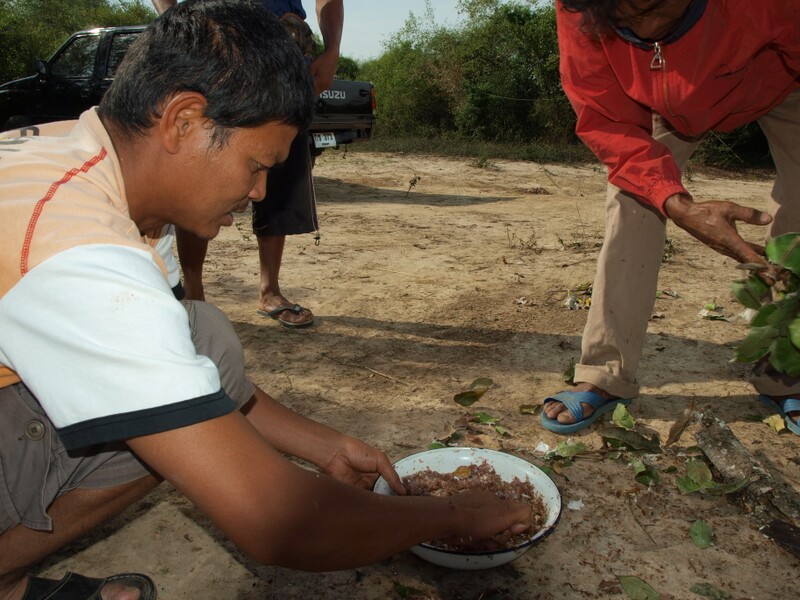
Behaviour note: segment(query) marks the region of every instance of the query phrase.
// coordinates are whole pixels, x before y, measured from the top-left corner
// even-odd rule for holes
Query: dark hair
[[[165,101],[181,91],[199,92],[209,101],[204,113],[217,125],[212,139],[223,144],[233,128],[254,127],[274,121],[306,128],[310,122],[314,99],[312,81],[300,50],[284,26],[259,3],[243,0],[186,0],[167,11],[157,19],[134,41],[119,68],[112,84],[101,100],[98,114],[128,136],[140,134],[155,124]]]
[[[583,17],[581,30],[594,36],[602,36],[614,32],[618,7],[622,0],[560,0],[563,9],[570,12],[581,13]],[[642,13],[644,14],[658,6],[662,2],[657,2]]]

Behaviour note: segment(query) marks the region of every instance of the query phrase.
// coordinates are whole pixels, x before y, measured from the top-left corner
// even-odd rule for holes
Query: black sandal
[[[92,578],[69,572],[59,581],[34,577],[30,577],[23,600],[101,600],[100,591],[107,583],[116,582],[129,587],[138,589],[140,594],[139,600],[156,600],[157,592],[154,582],[144,574],[129,573],[114,575],[104,579]]]

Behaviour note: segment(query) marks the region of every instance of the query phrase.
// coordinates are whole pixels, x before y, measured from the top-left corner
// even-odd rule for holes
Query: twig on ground
[[[654,548],[659,548],[659,546],[651,535],[647,529],[639,519],[638,516],[629,502],[628,507],[630,513],[634,520],[640,528],[650,540]]]
[[[371,372],[377,375],[387,379],[403,385],[408,385],[408,383],[390,376],[364,365],[359,365],[345,362],[332,357],[325,353],[321,353],[322,356],[342,365],[351,367],[356,368],[362,368]]]
[[[395,274],[399,274],[411,277],[415,277],[416,275],[409,273],[400,271],[392,270],[380,267],[374,266],[369,267],[378,270]]]
[[[288,374],[284,369],[283,370],[282,368],[280,372],[284,374],[286,377],[288,381],[290,389],[294,389],[293,388],[292,382]]]
[[[731,499],[744,508],[750,517],[758,526],[764,526],[776,518],[790,522],[796,526],[800,526],[800,495],[789,486],[777,480],[765,466],[743,446],[726,424],[715,417],[710,411],[706,410],[701,421],[703,427],[696,435],[697,444],[720,474],[726,483],[738,481],[747,478],[755,478],[755,481],[739,492]]]

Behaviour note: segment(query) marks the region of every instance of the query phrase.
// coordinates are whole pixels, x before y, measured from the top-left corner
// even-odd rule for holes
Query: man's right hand
[[[479,540],[487,539],[509,530],[514,535],[524,532],[529,527],[528,522],[531,512],[530,504],[500,498],[492,492],[472,489],[449,497],[452,504],[463,516],[458,537],[466,539]]]
[[[733,258],[741,263],[765,263],[763,246],[747,242],[739,235],[736,225],[737,221],[755,225],[767,225],[772,221],[772,217],[764,212],[726,201],[711,201],[696,203],[686,194],[675,194],[667,199],[664,205],[664,210],[668,217],[677,225],[714,250],[726,256]]]

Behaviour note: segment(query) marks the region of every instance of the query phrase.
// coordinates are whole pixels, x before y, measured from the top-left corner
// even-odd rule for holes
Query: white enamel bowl
[[[472,570],[492,568],[511,562],[529,550],[535,542],[551,531],[558,521],[561,510],[561,498],[557,487],[543,471],[534,465],[512,455],[488,449],[457,447],[449,447],[426,451],[403,458],[393,465],[402,478],[428,468],[436,472],[451,473],[459,467],[480,464],[486,460],[503,481],[512,481],[516,476],[522,481],[529,481],[543,499],[547,512],[546,522],[540,530],[530,532],[530,537],[518,546],[496,551],[471,552],[446,550],[425,544],[412,547],[411,551],[418,556],[437,565],[455,569]],[[381,477],[376,482],[373,489],[377,493],[389,495],[394,494],[387,482]]]

